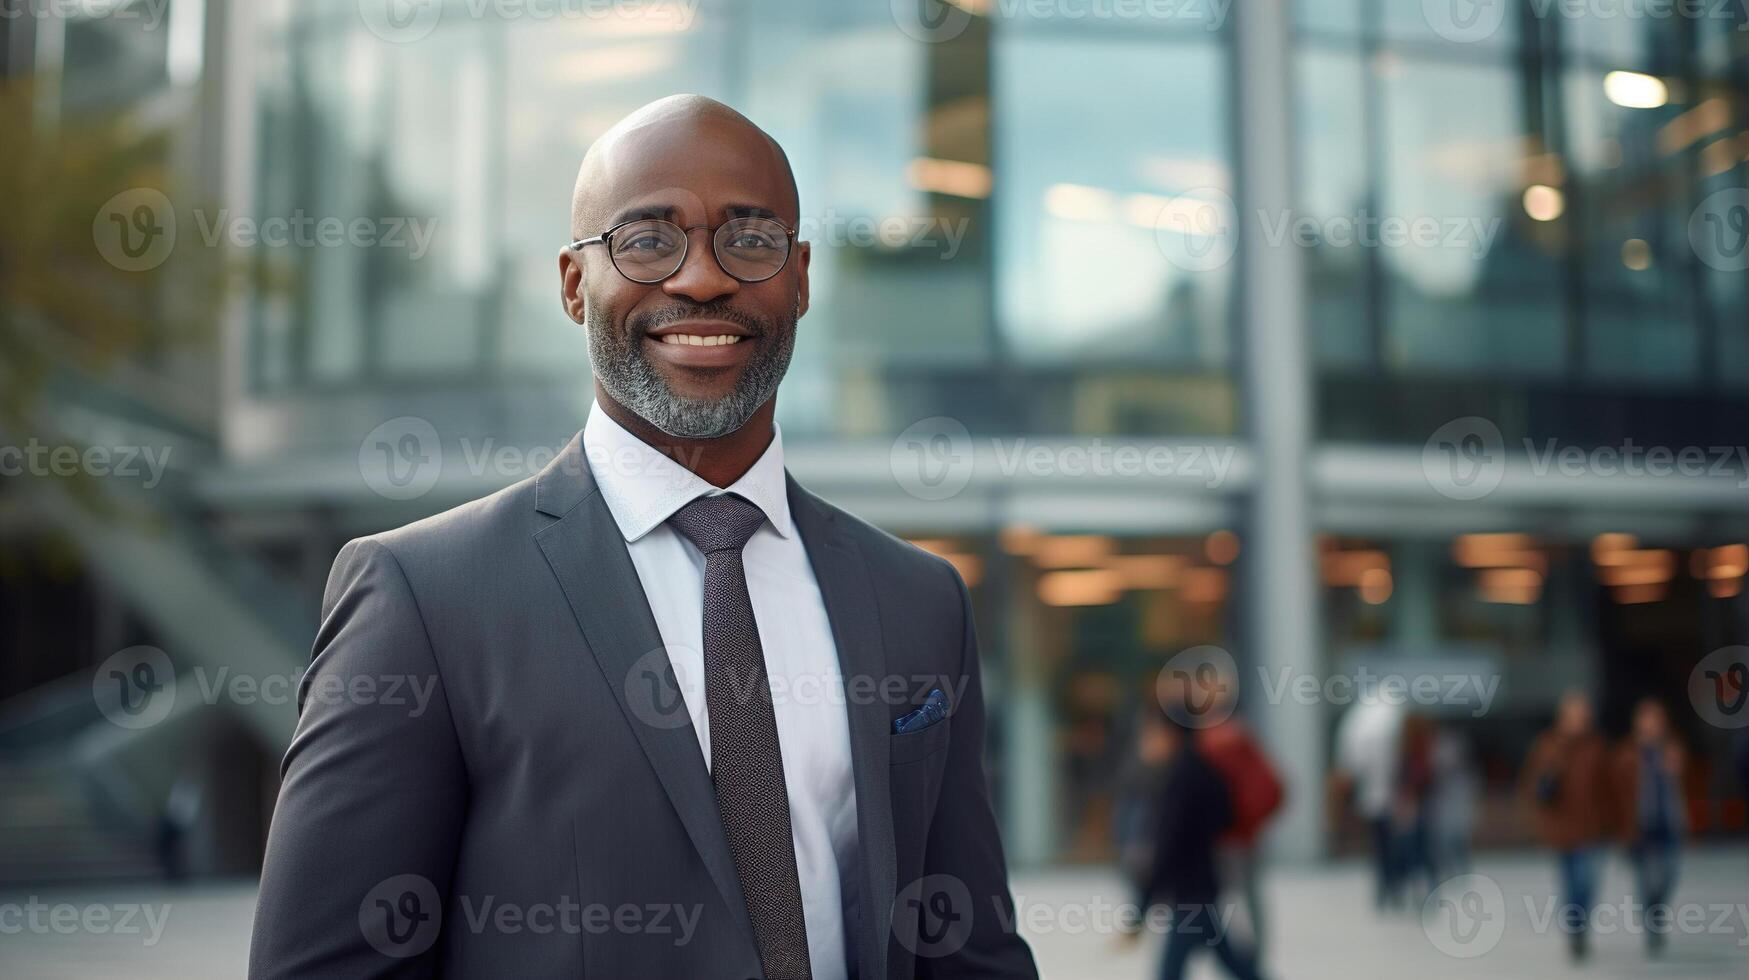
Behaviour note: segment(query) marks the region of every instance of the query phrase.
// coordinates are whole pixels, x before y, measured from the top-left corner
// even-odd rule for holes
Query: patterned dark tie
[[[743,547],[766,518],[759,508],[736,494],[700,497],[670,516],[668,523],[706,556],[703,592],[703,639],[712,777],[719,811],[768,980],[807,980],[812,977],[781,753],[763,654],[748,590],[742,556]]]

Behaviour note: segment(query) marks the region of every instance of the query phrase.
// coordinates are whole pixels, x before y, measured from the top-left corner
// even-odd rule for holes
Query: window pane
[[[1442,229],[1439,247],[1388,247],[1380,250],[1385,289],[1386,360],[1397,367],[1439,372],[1541,374],[1558,372],[1563,355],[1559,222],[1561,191],[1545,193],[1537,210],[1554,222],[1531,221],[1522,204],[1526,183],[1555,179],[1542,173],[1548,165],[1529,152],[1516,72],[1507,65],[1427,62],[1405,59],[1392,63],[1381,85],[1384,138],[1381,216],[1398,221],[1436,220]]]
[[[506,375],[573,379],[588,371],[586,332],[565,315],[559,303],[557,253],[571,235],[569,206],[580,162],[591,143],[622,117],[647,102],[678,91],[720,95],[726,57],[721,18],[703,9],[689,19],[678,9],[637,5],[637,16],[514,20],[504,24],[501,53],[506,92],[521,94],[505,99],[497,124],[504,146],[502,167],[493,181],[504,204],[495,273],[506,276],[498,316],[501,329],[497,354]]]
[[[1196,272],[1167,262],[1155,227],[1163,210],[1176,196],[1201,188],[1230,194],[1224,50],[1214,43],[1159,45],[1030,36],[1001,40],[996,48],[997,158],[1003,170],[996,189],[1001,249],[998,260],[998,324],[1018,359],[1032,361],[1077,360],[1115,362],[1139,358],[1158,364],[1215,368],[1227,363],[1230,263]]]
[[[1691,251],[1688,239],[1688,147],[1674,147],[1672,123],[1686,108],[1632,109],[1619,107],[1605,97],[1602,73],[1574,71],[1564,77],[1571,150],[1569,157],[1578,197],[1574,223],[1583,289],[1583,356],[1586,373],[1599,378],[1687,380],[1698,375],[1700,338],[1693,301]],[[1721,101],[1717,108],[1728,118],[1729,112]]]
[[[1314,46],[1302,52],[1298,60],[1297,130],[1301,148],[1299,179],[1301,213],[1324,228],[1333,220],[1363,213],[1369,202],[1367,131],[1365,116],[1367,76],[1361,56]],[[1305,251],[1304,263],[1309,305],[1309,326],[1320,363],[1332,366],[1369,365],[1373,357],[1368,297],[1372,277],[1368,249],[1358,246],[1334,247],[1327,241]]]

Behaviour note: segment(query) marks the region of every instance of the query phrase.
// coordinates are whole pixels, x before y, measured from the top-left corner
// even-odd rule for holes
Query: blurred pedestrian
[[[1635,871],[1638,894],[1646,909],[1646,939],[1648,954],[1657,955],[1663,948],[1670,925],[1668,903],[1677,878],[1681,843],[1686,824],[1682,783],[1685,766],[1685,752],[1670,730],[1667,712],[1660,700],[1645,698],[1635,706],[1632,732],[1616,752],[1614,771],[1619,826]]]
[[[1594,726],[1591,702],[1582,692],[1569,692],[1560,701],[1555,727],[1541,735],[1530,751],[1521,779],[1521,790],[1531,803],[1540,837],[1558,856],[1563,901],[1561,927],[1568,935],[1570,952],[1575,961],[1588,956],[1588,929],[1597,881],[1600,846],[1606,835],[1610,801],[1607,746]]]
[[[1167,744],[1161,725],[1158,708],[1149,702],[1138,714],[1134,744],[1118,775],[1114,792],[1113,831],[1119,869],[1133,889],[1140,890],[1151,872],[1155,844],[1154,823],[1160,782],[1166,758]]]
[[[1749,794],[1749,729],[1740,729],[1737,734],[1735,749],[1735,764],[1738,777],[1746,794]]]
[[[1237,717],[1228,717],[1214,726],[1196,732],[1195,741],[1200,753],[1220,775],[1228,791],[1233,811],[1233,822],[1219,840],[1217,853],[1221,877],[1241,899],[1249,922],[1253,954],[1260,958],[1265,941],[1260,851],[1258,842],[1262,829],[1285,801],[1285,789],[1272,763],[1258,741]]]
[[[1199,948],[1210,948],[1235,980],[1259,980],[1254,954],[1238,944],[1228,931],[1229,916],[1218,905],[1221,889],[1216,863],[1217,841],[1233,824],[1233,809],[1229,792],[1218,771],[1199,753],[1189,732],[1167,713],[1163,718],[1161,730],[1166,759],[1156,816],[1156,844],[1152,866],[1135,903],[1144,913],[1160,903],[1169,906],[1172,916],[1159,975],[1162,980],[1181,980],[1190,955]]]
[[[1430,827],[1430,859],[1434,876],[1438,881],[1467,872],[1470,865],[1470,844],[1480,792],[1480,777],[1472,760],[1468,743],[1461,734],[1448,724],[1440,724],[1435,730],[1432,748],[1433,786],[1429,805]]]
[[[1420,876],[1424,886],[1423,898],[1437,885],[1430,844],[1430,806],[1434,791],[1433,728],[1431,720],[1422,715],[1411,715],[1404,720],[1400,739],[1399,768],[1394,790],[1391,825],[1401,887],[1406,889],[1413,878]]]
[[[1396,781],[1400,770],[1398,749],[1404,714],[1401,706],[1374,697],[1360,700],[1345,713],[1337,731],[1336,768],[1339,776],[1347,786],[1355,810],[1368,827],[1375,878],[1375,904],[1380,910],[1401,904],[1401,860],[1392,818]]]

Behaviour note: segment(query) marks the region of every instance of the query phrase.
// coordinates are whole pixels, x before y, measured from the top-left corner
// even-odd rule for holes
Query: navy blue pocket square
[[[904,734],[917,731],[939,722],[947,716],[951,707],[948,698],[940,688],[932,689],[922,706],[893,721],[893,734]]]

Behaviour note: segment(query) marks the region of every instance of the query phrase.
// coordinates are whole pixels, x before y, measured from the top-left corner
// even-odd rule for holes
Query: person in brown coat
[[[1616,807],[1616,824],[1634,866],[1638,891],[1646,909],[1646,940],[1649,955],[1661,952],[1670,926],[1669,898],[1677,877],[1681,842],[1686,824],[1682,783],[1686,760],[1684,750],[1671,731],[1664,704],[1649,697],[1636,704],[1632,734],[1616,750],[1612,764]]]
[[[1561,927],[1568,934],[1571,954],[1576,961],[1588,953],[1587,934],[1596,886],[1601,845],[1608,835],[1612,800],[1607,745],[1594,726],[1590,700],[1582,692],[1568,692],[1561,701],[1554,727],[1540,736],[1532,748],[1522,774],[1521,789],[1531,808],[1541,840],[1557,852],[1564,901],[1561,911]]]

